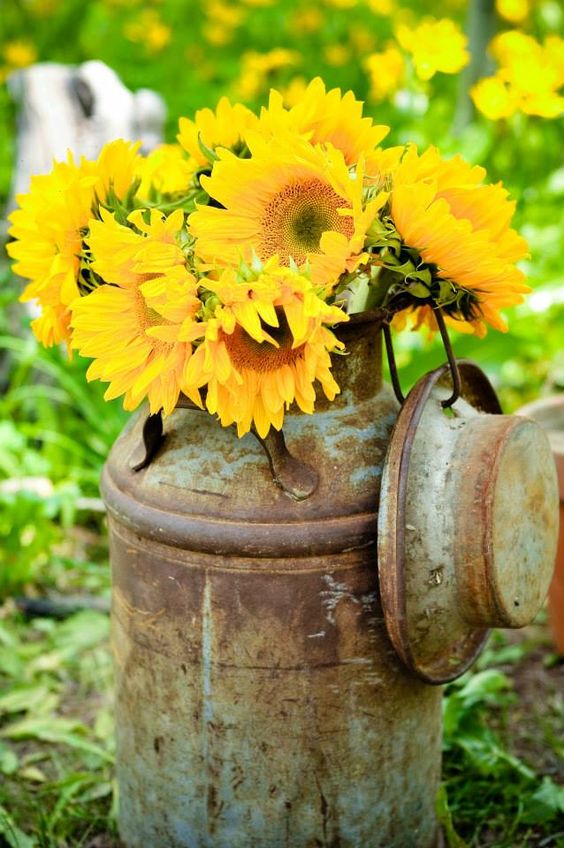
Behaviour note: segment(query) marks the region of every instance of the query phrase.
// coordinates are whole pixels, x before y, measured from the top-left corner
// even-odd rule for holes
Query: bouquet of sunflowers
[[[331,372],[331,355],[347,352],[331,329],[354,313],[378,308],[386,321],[436,329],[439,315],[459,329],[484,335],[486,323],[505,330],[499,309],[520,302],[528,289],[515,262],[527,255],[527,243],[509,226],[515,208],[501,184],[484,185],[485,170],[456,157],[445,161],[434,147],[420,153],[414,146],[382,147],[389,127],[373,124],[351,92],[330,91],[316,78],[296,105],[288,110],[276,90],[258,117],[244,106],[221,99],[215,112],[204,108],[192,120],[181,118],[177,145],[163,145],[144,158],[136,145],[119,140],[106,145],[97,160],[75,162],[71,155],[48,175],[36,176],[11,217],[9,253],[16,260],[13,270],[30,281],[20,299],[37,301],[39,312],[32,329],[45,346],[61,343],[93,360],[86,376],[109,383],[105,398],[122,397],[127,410],[147,399],[151,413],[171,413],[182,395],[243,435],[253,427],[261,437],[282,426],[285,411],[294,401],[303,412],[312,414],[319,387],[331,401],[340,390]]]

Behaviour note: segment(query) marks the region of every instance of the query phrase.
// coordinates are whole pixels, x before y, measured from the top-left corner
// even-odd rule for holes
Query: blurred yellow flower
[[[302,56],[296,51],[283,48],[276,48],[266,53],[259,53],[251,50],[243,55],[241,73],[234,86],[236,92],[242,99],[249,100],[256,98],[258,94],[272,83],[272,76],[280,69],[299,64]]]
[[[376,43],[375,37],[372,31],[368,29],[363,25],[353,24],[349,29],[349,40],[351,45],[359,52],[364,54],[374,50]]]
[[[59,0],[31,0],[30,6],[34,16],[41,17],[45,17],[51,14],[56,10]]]
[[[140,13],[137,19],[129,22],[124,26],[124,34],[127,39],[134,42],[143,44],[149,52],[156,53],[161,52],[169,43],[172,37],[172,32],[170,27],[163,22],[156,10],[152,9],[146,9]]]
[[[170,27],[161,22],[153,22],[147,29],[144,41],[151,52],[160,52],[169,44],[172,34]]]
[[[499,75],[479,80],[471,90],[471,96],[478,110],[491,120],[497,120],[509,117],[515,113],[518,105],[518,96]]]
[[[458,25],[453,20],[445,18],[438,20],[427,18],[418,25],[412,28],[404,24],[399,24],[396,28],[396,37],[401,47],[411,54],[413,63],[417,76],[423,80],[429,80],[438,72],[453,74],[458,72],[469,63],[470,55],[467,49],[467,38]]]
[[[402,54],[392,43],[384,51],[371,54],[365,59],[364,64],[369,75],[370,83],[370,98],[377,102],[387,99],[401,87],[405,76],[405,64]]]
[[[221,24],[229,28],[235,28],[242,23],[246,15],[246,11],[240,7],[227,3],[222,0],[208,0],[205,6],[205,13],[208,19],[216,23]]]
[[[325,18],[323,12],[318,7],[310,6],[306,6],[295,11],[291,16],[289,20],[290,29],[294,34],[298,36],[304,33],[316,32],[320,30],[324,23]]]
[[[345,10],[351,9],[358,5],[359,0],[325,0],[326,4],[335,8]]]
[[[242,22],[246,15],[246,9],[223,2],[223,0],[211,0],[204,7],[207,20],[202,29],[202,34],[207,42],[214,45],[219,46],[229,43],[233,39],[235,30]]]
[[[34,45],[30,41],[17,40],[5,43],[2,50],[4,60],[11,70],[27,67],[32,64],[37,60],[37,51]]]
[[[222,46],[228,44],[233,40],[234,34],[233,29],[222,24],[213,22],[204,25],[202,28],[202,34],[205,41],[214,46]]]
[[[325,46],[323,53],[326,62],[331,66],[336,67],[340,67],[348,63],[351,58],[350,50],[345,45],[339,44],[330,44]]]
[[[283,102],[286,107],[291,108],[301,101],[307,90],[307,84],[306,79],[302,76],[297,76],[292,78],[287,86],[281,88],[280,92],[282,96]]]
[[[390,16],[394,10],[394,0],[365,0],[366,4],[372,13],[381,16]]]
[[[542,44],[521,31],[513,30],[502,33],[491,41],[490,50],[500,65],[494,76],[480,80],[470,92],[477,108],[487,117],[493,120],[510,117],[517,111],[546,118],[557,118],[564,112],[564,98],[561,93],[564,82],[564,41],[557,36],[548,36]]]
[[[524,22],[530,14],[530,0],[496,0],[495,6],[497,12],[500,17],[512,23],[517,24]]]
[[[510,65],[521,60],[525,60],[531,51],[538,52],[539,46],[538,42],[532,37],[519,30],[508,30],[494,37],[490,43],[489,47],[489,51],[494,57],[500,65]]]

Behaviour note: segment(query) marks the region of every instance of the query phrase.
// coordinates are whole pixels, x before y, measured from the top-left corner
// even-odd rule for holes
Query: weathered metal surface
[[[381,383],[379,326],[374,321],[343,329],[350,355],[337,358],[336,372],[344,393],[332,404],[326,404],[313,416],[289,414],[283,427],[292,456],[315,467],[319,480],[316,490],[300,503],[276,486],[263,450],[251,435],[240,440],[203,414],[182,408],[165,420],[166,440],[151,464],[136,474],[127,461],[139,444],[141,422],[134,424],[115,446],[105,471],[103,488],[110,515],[111,553],[114,581],[113,635],[117,676],[118,777],[120,788],[120,829],[127,848],[429,848],[435,843],[434,798],[440,775],[441,692],[414,679],[404,669],[386,635],[374,561],[380,473],[398,403]]]
[[[462,381],[462,396],[447,416],[440,405],[448,393],[447,368],[438,369],[419,381],[407,400],[395,424],[383,477],[378,537],[378,560],[383,608],[390,638],[407,666],[429,683],[443,683],[458,676],[473,662],[483,643],[489,627],[520,627],[531,621],[545,598],[553,568],[557,528],[557,498],[554,465],[546,437],[534,422],[513,416],[503,416],[492,387],[477,366],[463,362],[458,365]]]
[[[560,524],[559,537],[555,568],[548,596],[549,625],[556,650],[560,655],[564,656],[564,392],[556,395],[541,398],[521,408],[517,414],[531,418],[539,423],[543,428],[549,440],[558,477],[560,504]]]

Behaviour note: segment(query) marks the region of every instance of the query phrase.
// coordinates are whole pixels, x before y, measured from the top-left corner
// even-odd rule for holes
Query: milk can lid
[[[553,569],[556,546],[558,502],[555,469],[548,441],[538,424],[525,418],[503,415],[494,390],[483,372],[473,362],[458,362],[462,386],[461,398],[447,411],[440,404],[450,393],[447,365],[424,376],[409,394],[395,424],[383,472],[378,530],[378,565],[381,596],[388,634],[401,659],[418,676],[431,683],[445,683],[461,675],[476,658],[484,644],[490,627],[520,627],[531,621],[544,600]]]

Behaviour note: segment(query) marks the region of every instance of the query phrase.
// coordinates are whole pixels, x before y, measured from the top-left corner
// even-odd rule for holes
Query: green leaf
[[[548,777],[545,776],[540,786],[524,803],[524,812],[521,817],[521,821],[527,824],[545,824],[553,820],[560,814],[564,814],[564,786],[558,786]]]
[[[6,809],[0,805],[0,834],[10,848],[36,848],[37,843],[35,838],[28,836],[16,826],[12,818]]]
[[[76,721],[60,718],[29,718],[9,725],[0,731],[0,736],[13,739],[35,739],[45,742],[65,745],[94,755],[107,762],[113,762],[113,757],[109,752],[85,738],[88,729]]]
[[[442,828],[447,841],[448,848],[468,848],[467,843],[456,833],[453,822],[451,811],[449,807],[447,790],[445,785],[441,783],[435,801],[435,811],[438,821]]]
[[[3,713],[7,714],[21,712],[41,712],[44,708],[46,699],[49,699],[49,707],[52,707],[51,691],[46,685],[24,685],[14,687],[4,695],[0,696],[0,715]]]
[[[207,146],[203,141],[200,132],[198,135],[198,145],[202,153],[207,160],[212,165],[219,160],[217,153],[212,149]]]
[[[19,765],[19,760],[17,755],[13,750],[3,743],[0,743],[0,772],[6,775],[11,775],[16,771]]]
[[[429,288],[422,282],[410,282],[408,286],[407,285],[407,290],[410,294],[419,299],[427,299],[430,294]]]

